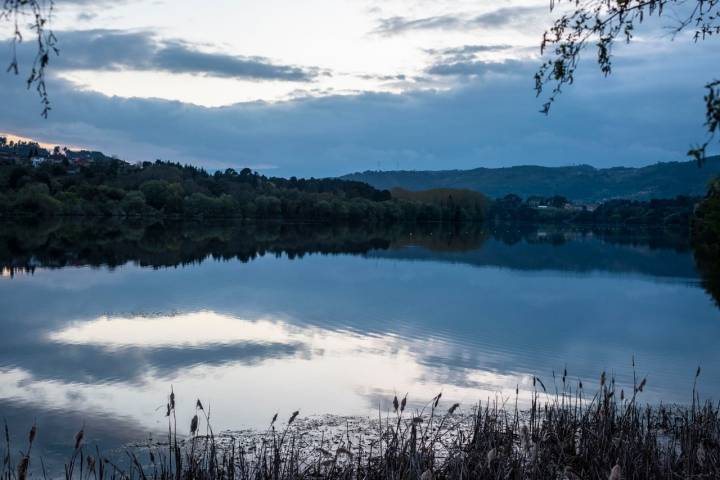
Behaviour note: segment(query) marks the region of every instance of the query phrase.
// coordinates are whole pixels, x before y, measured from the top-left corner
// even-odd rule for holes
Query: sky
[[[32,40],[20,45],[20,75],[0,74],[0,131],[46,143],[86,147],[131,161],[162,159],[200,165],[210,170],[249,167],[269,176],[333,176],[363,170],[461,169],[534,164],[550,166],[588,164],[598,167],[647,165],[661,161],[685,161],[688,148],[703,141],[703,86],[717,73],[707,66],[719,63],[712,40],[696,45],[685,35],[672,39],[665,28],[675,18],[672,11],[665,23],[652,23],[637,31],[633,43],[615,48],[614,74],[605,79],[594,64],[595,52],[588,50],[574,85],[567,87],[548,117],[539,113],[544,98],[535,98],[533,74],[541,63],[539,41],[553,19],[548,0],[302,0],[223,1],[159,0],[56,0],[52,21],[60,54],[51,58],[48,85],[52,110],[48,119],[41,118],[38,94],[24,87],[33,52]],[[9,63],[11,23],[0,21],[0,51]]]

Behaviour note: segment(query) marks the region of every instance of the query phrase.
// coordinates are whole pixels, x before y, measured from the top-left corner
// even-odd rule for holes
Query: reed
[[[393,409],[369,423],[366,430],[350,431],[332,439],[317,435],[297,423],[299,412],[293,412],[283,423],[276,413],[266,431],[244,439],[231,435],[213,433],[209,415],[198,400],[195,415],[189,420],[190,436],[180,436],[175,412],[175,393],[171,393],[167,401],[168,434],[164,442],[127,448],[124,458],[113,458],[83,444],[83,430],[76,435],[64,472],[46,472],[41,460],[37,476],[82,480],[148,479],[157,480],[213,479],[242,480],[337,479],[539,479],[701,479],[720,478],[720,406],[701,401],[694,385],[691,402],[688,406],[641,405],[639,398],[646,386],[646,380],[634,381],[633,392],[626,394],[603,372],[596,393],[587,395],[581,381],[571,382],[563,371],[561,386],[548,393],[542,380],[535,376],[530,408],[506,407],[507,402],[483,402],[464,414],[458,404],[444,405],[439,393],[423,407],[410,411],[406,398],[393,400]],[[25,449],[15,456],[6,426],[3,480],[25,480],[29,477],[32,445],[39,432],[33,425]]]

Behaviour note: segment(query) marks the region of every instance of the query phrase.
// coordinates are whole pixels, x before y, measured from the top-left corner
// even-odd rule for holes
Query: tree
[[[127,194],[121,202],[121,206],[126,215],[141,215],[146,212],[147,208],[144,195],[138,191],[132,191]]]
[[[573,83],[580,58],[585,48],[593,44],[596,49],[598,65],[602,74],[606,76],[612,72],[612,48],[618,41],[628,43],[632,40],[636,28],[650,18],[667,17],[681,11],[685,12],[672,27],[673,36],[687,30],[694,30],[693,38],[695,42],[703,41],[720,33],[720,0],[587,0],[583,2],[576,0],[551,0],[550,9],[562,3],[575,5],[574,9],[558,18],[544,34],[541,44],[541,53],[551,49],[550,58],[541,65],[535,75],[536,91],[539,96],[548,85],[552,90],[541,111],[547,114],[563,87]],[[687,153],[701,163],[705,158],[707,147],[720,128],[720,80],[714,79],[705,85],[706,118],[705,122],[708,134],[705,142]]]

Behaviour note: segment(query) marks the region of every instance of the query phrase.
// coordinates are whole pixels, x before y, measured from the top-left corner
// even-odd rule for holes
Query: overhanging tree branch
[[[58,54],[56,38],[49,26],[54,6],[54,0],[4,0],[0,12],[0,21],[9,21],[13,26],[13,32],[11,40],[12,50],[11,61],[6,71],[18,75],[20,70],[17,52],[17,47],[24,39],[22,34],[24,23],[33,34],[37,43],[37,48],[30,72],[26,81],[28,89],[34,86],[41,99],[42,109],[42,116],[46,118],[51,109],[45,79],[46,69],[49,63],[51,54]]]
[[[547,114],[565,85],[573,84],[582,52],[590,45],[594,45],[597,53],[597,60],[601,73],[606,76],[612,72],[612,48],[617,41],[628,43],[632,40],[636,27],[651,17],[667,17],[668,7],[689,8],[689,13],[673,27],[673,36],[692,27],[695,31],[692,39],[697,42],[720,34],[720,0],[551,0],[550,6],[551,12],[562,2],[569,5],[574,5],[574,9],[558,18],[544,34],[541,43],[541,54],[549,53],[549,59],[542,63],[535,75],[535,89],[538,96],[542,95],[546,88],[550,88],[550,92],[540,111]],[[704,161],[707,147],[720,128],[720,82],[714,81],[706,85],[706,126],[709,138],[701,145],[687,152],[700,162]]]

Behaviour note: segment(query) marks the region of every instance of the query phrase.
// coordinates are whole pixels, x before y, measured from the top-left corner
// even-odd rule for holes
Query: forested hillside
[[[132,164],[116,159],[104,157],[84,162],[71,161],[67,155],[38,161],[14,160],[0,164],[0,217],[85,216],[99,217],[122,216],[127,217],[216,218],[269,219],[324,222],[337,221],[366,222],[482,220],[482,209],[470,209],[449,203],[393,198],[389,191],[376,189],[364,183],[337,179],[307,179],[266,177],[246,168],[238,172],[232,169],[210,173],[201,168],[161,161]]]
[[[705,196],[710,181],[720,175],[720,156],[710,157],[701,168],[695,161],[661,163],[639,168],[622,167],[599,169],[586,165],[563,167],[520,166],[503,168],[480,168],[468,170],[410,171],[369,171],[347,175],[341,178],[365,182],[379,189],[403,188],[409,190],[422,190],[440,188],[467,189],[481,192],[493,198],[497,198],[513,193],[523,197],[561,195],[575,202],[597,202],[620,198],[638,200],[647,200],[655,198],[673,198],[679,195],[688,196]]]

